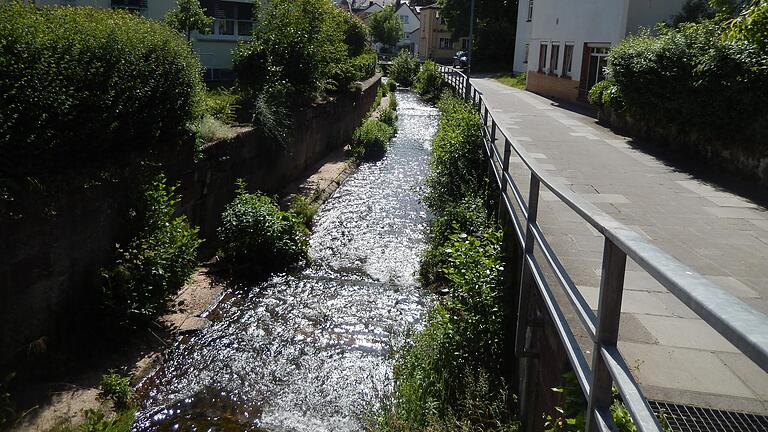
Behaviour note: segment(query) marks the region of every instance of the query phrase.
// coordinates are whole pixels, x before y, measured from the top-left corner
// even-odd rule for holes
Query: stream
[[[428,218],[422,199],[431,143],[437,128],[438,112],[409,92],[398,92],[398,133],[382,161],[363,164],[318,211],[310,241],[311,264],[297,274],[276,276],[264,283],[240,291],[218,307],[212,325],[171,348],[162,367],[149,379],[147,394],[138,413],[134,431],[350,431],[363,429],[392,385],[392,351],[412,329],[419,329],[433,298],[416,281],[419,257],[424,248],[424,231]]]

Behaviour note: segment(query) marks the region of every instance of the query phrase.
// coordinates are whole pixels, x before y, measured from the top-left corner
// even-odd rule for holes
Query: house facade
[[[213,81],[226,81],[234,78],[232,71],[232,51],[236,46],[238,41],[250,39],[253,31],[254,21],[254,0],[201,0],[201,6],[205,9],[205,13],[214,18],[214,23],[210,34],[202,34],[192,33],[193,45],[199,56],[202,64],[206,70],[206,80]],[[39,6],[55,6],[59,5],[76,6],[88,6],[100,8],[125,9],[135,12],[149,19],[162,20],[168,11],[176,7],[176,0],[35,0],[35,4]]]
[[[419,32],[418,54],[421,59],[429,59],[441,63],[451,63],[454,55],[458,51],[467,51],[469,48],[469,39],[465,37],[461,38],[457,41],[451,40],[452,32],[447,27],[444,19],[441,15],[442,10],[439,5],[435,4],[428,6],[424,6],[420,8],[421,26]]]
[[[669,21],[673,15],[679,13],[685,0],[520,0],[519,5],[514,65],[515,73],[527,73],[527,89],[540,94],[566,100],[584,100],[588,91],[595,83],[605,79],[605,69],[608,52],[629,34],[635,33],[644,27],[651,27],[662,21]]]

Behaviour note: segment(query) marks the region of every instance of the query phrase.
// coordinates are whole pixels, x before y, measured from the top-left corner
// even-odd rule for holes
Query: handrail
[[[447,82],[480,112],[483,123],[484,148],[502,195],[501,203],[512,218],[523,257],[519,265],[522,272],[520,284],[516,354],[524,352],[520,335],[528,328],[529,285],[536,285],[551,315],[589,404],[587,412],[587,430],[596,430],[614,426],[605,413],[610,401],[611,383],[617,386],[639,431],[661,431],[660,426],[616,347],[626,260],[628,256],[652,277],[761,368],[768,373],[768,317],[725,291],[582,198],[551,180],[496,122],[481,92],[472,85],[466,75],[451,67],[441,66],[440,70]],[[605,240],[598,312],[597,317],[591,310],[550,246],[536,219],[541,183],[561,201],[604,236]],[[573,333],[555,301],[550,287],[544,279],[537,259],[533,254],[533,244],[539,245],[544,257],[595,345],[592,368],[586,367],[582,354],[573,342]],[[531,176],[531,188],[527,204],[508,170],[511,150],[523,162]],[[514,199],[523,213],[524,224],[520,223],[506,187],[511,186]],[[496,140],[504,141],[504,158],[500,155]]]

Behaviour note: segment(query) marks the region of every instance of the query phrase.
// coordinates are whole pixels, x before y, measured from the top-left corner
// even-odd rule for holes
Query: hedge
[[[721,27],[711,21],[700,24],[687,24],[674,28],[662,27],[658,36],[644,35],[628,37],[612,50],[608,60],[608,69],[629,116],[673,133],[681,133],[711,142],[718,142],[725,147],[741,146],[756,151],[768,135],[768,106],[765,102],[768,97],[768,56],[756,46],[746,41],[724,38]]]
[[[199,61],[178,33],[160,23],[150,21],[130,13],[105,9],[59,7],[39,9],[18,4],[0,4],[0,155],[0,177],[35,176],[81,166],[83,159],[98,160],[114,157],[115,153],[176,145],[187,133],[187,125],[195,116],[195,107],[202,87]]]

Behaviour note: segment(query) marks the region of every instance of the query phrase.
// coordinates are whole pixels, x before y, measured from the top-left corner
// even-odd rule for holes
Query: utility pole
[[[468,100],[470,96],[470,80],[472,59],[473,39],[475,16],[475,0],[471,0],[470,5],[470,10],[469,39],[469,46],[467,60],[467,65],[466,72],[467,80],[465,88],[465,99]]]

